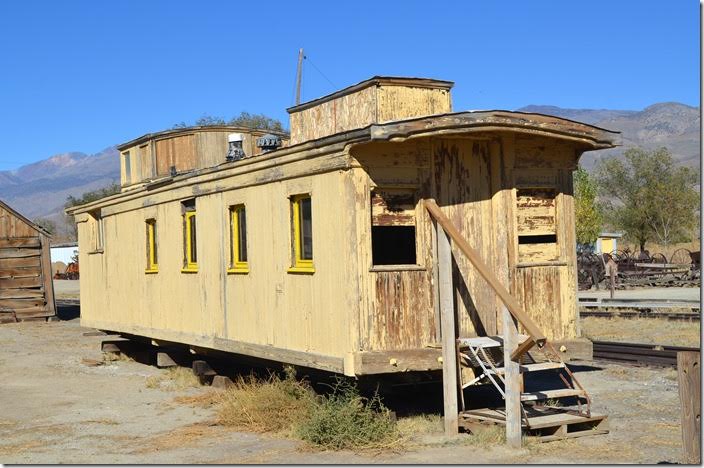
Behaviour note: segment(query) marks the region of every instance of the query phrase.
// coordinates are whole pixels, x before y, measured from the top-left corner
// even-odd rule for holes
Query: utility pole
[[[303,48],[300,48],[299,51],[297,68],[296,87],[296,98],[295,103],[296,105],[300,104],[301,83],[302,73],[302,64],[304,57],[304,52]]]

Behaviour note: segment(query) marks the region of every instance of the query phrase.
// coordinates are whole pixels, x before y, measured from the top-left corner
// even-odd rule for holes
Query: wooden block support
[[[217,372],[211,368],[211,367],[206,361],[200,360],[194,360],[192,364],[192,369],[194,374],[199,377],[212,377],[218,374]]]
[[[215,375],[212,381],[211,386],[217,388],[227,388],[233,385],[232,381],[229,377],[221,375]]]
[[[165,352],[160,351],[156,353],[157,367],[161,368],[176,367],[179,366],[169,354]]]
[[[678,383],[681,406],[681,420],[684,456],[683,463],[699,465],[701,461],[701,385],[700,352],[677,352]]]
[[[452,274],[452,257],[450,239],[444,231],[440,224],[436,222],[436,235],[437,241],[439,280],[438,288],[441,323],[443,370],[444,425],[446,435],[451,436],[458,434],[458,391],[457,368],[456,335],[456,328],[454,304]]]
[[[113,342],[103,342],[101,346],[101,348],[102,352],[107,353],[120,353],[120,350],[121,351],[119,346]]]

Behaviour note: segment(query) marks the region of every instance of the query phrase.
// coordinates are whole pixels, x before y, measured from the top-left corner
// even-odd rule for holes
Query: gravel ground
[[[131,361],[115,361],[95,366],[102,358],[99,343],[103,338],[82,335],[89,330],[80,327],[77,320],[56,322],[7,324],[0,326],[0,367],[3,377],[0,384],[0,463],[101,463],[165,464],[170,463],[430,463],[651,463],[680,461],[681,453],[678,394],[674,371],[596,363],[582,363],[574,368],[579,379],[592,395],[595,411],[609,413],[610,434],[528,446],[517,451],[500,446],[480,447],[468,444],[466,434],[448,440],[439,434],[420,437],[403,451],[377,454],[344,452],[319,452],[293,440],[239,432],[213,424],[213,409],[175,403],[174,398],[212,391],[208,388],[174,391],[146,388],[146,378],[166,371]]]

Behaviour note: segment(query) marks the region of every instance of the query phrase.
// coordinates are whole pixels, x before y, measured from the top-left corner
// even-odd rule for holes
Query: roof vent
[[[256,140],[256,144],[258,148],[262,149],[264,153],[268,152],[273,151],[280,147],[282,143],[281,137],[271,134],[266,134]]]
[[[228,151],[226,157],[226,162],[231,162],[243,159],[246,157],[245,153],[243,149],[243,138],[242,134],[238,133],[232,133],[228,135]]]

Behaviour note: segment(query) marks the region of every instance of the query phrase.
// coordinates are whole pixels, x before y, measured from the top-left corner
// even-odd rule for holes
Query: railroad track
[[[699,348],[657,345],[636,343],[628,343],[601,341],[593,341],[593,358],[596,360],[605,360],[631,364],[648,365],[667,367],[676,367],[677,363],[677,353],[680,351],[689,351],[700,352]]]
[[[673,312],[642,310],[592,310],[588,309],[579,311],[580,317],[591,317],[612,318],[616,317],[633,318],[666,319],[672,321],[701,321],[701,315],[699,311],[693,312]]]

